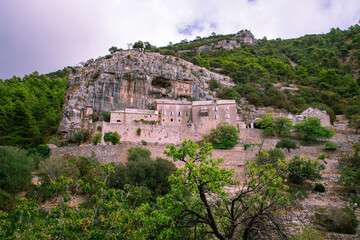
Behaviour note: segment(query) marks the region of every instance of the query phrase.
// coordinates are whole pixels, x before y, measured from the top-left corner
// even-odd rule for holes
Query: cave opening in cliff
[[[155,77],[157,78],[153,79],[151,84],[153,87],[160,88],[164,88],[170,91],[172,87],[172,84],[170,79],[168,79],[161,77]]]

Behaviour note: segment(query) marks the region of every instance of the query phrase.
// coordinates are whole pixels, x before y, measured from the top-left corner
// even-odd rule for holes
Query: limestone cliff
[[[69,133],[81,128],[87,127],[92,123],[92,119],[98,117],[102,118],[102,111],[108,111],[119,110],[124,108],[155,109],[155,99],[165,98],[166,99],[208,100],[213,98],[212,94],[207,91],[210,79],[215,79],[225,86],[233,86],[231,79],[223,75],[211,72],[206,69],[172,56],[166,56],[155,53],[144,53],[133,50],[128,51],[120,51],[112,54],[110,58],[101,58],[90,64],[86,67],[78,68],[75,73],[71,74],[68,79],[66,96],[62,112],[62,119],[58,131],[63,138],[69,138]]]

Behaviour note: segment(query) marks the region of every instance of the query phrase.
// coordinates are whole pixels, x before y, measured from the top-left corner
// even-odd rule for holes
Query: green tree
[[[109,111],[104,111],[102,115],[103,115],[103,120],[106,122],[110,122],[110,115],[111,115]]]
[[[356,134],[358,134],[358,130],[360,129],[360,113],[352,115],[350,117],[350,125],[351,127],[356,129]]]
[[[101,142],[102,135],[99,131],[99,133],[96,133],[92,139],[93,140],[91,140],[94,145],[96,145]]]
[[[253,162],[246,162],[245,181],[241,184],[242,188],[233,194],[229,194],[223,187],[236,186],[240,183],[233,181],[234,170],[226,170],[219,167],[223,160],[213,158],[211,145],[205,142],[201,148],[191,140],[184,140],[181,147],[167,146],[166,155],[185,164],[183,168],[178,168],[170,178],[172,185],[171,193],[163,197],[160,201],[167,206],[168,211],[172,216],[172,227],[186,233],[187,238],[195,238],[199,236],[208,238],[229,239],[252,239],[258,236],[269,238],[274,234],[280,239],[286,239],[286,236],[279,227],[278,223],[273,214],[276,209],[289,203],[285,190],[286,185],[281,177],[283,173],[273,169],[271,164],[260,166]]]
[[[276,148],[286,148],[290,153],[290,149],[297,149],[298,147],[295,141],[291,140],[292,139],[284,138],[286,139],[282,139],[276,144]]]
[[[89,140],[90,134],[89,135],[89,130],[87,129],[82,128],[77,130],[73,133],[71,138],[73,139],[71,140],[78,142],[79,146],[82,142],[87,142],[85,141]]]
[[[118,144],[120,142],[121,136],[122,135],[120,135],[115,131],[116,132],[112,132],[110,136],[110,142],[114,145]]]
[[[34,163],[31,157],[27,156],[26,151],[18,149],[14,147],[6,146],[0,146],[0,188],[9,193],[13,194],[25,190],[30,186],[32,177],[32,172],[34,169]]]
[[[141,53],[143,51],[144,47],[145,47],[143,42],[139,40],[140,41],[135,42],[132,46],[133,49],[136,49],[140,51]]]
[[[331,138],[335,135],[335,131],[330,127],[323,127],[321,126],[321,122],[318,118],[314,117],[309,117],[305,119],[305,121],[297,123],[295,126],[295,132],[302,138],[306,140],[327,139]]]
[[[307,157],[301,156],[294,156],[290,161],[288,166],[289,178],[290,182],[298,184],[303,184],[305,180],[309,180],[313,181],[315,180],[319,180],[323,177],[322,176],[320,172],[325,169],[325,166],[317,161],[314,161]]]
[[[282,117],[281,118],[275,119],[273,125],[277,134],[287,136],[291,134],[291,131],[293,127],[292,122],[292,120],[288,118]]]
[[[120,50],[116,47],[114,46],[111,47],[107,50],[111,53],[109,54],[112,54],[116,52]]]
[[[232,148],[237,144],[238,136],[238,130],[233,126],[226,123],[219,123],[216,128],[217,129],[211,129],[211,134],[207,135],[204,136],[204,140],[212,144],[212,146],[216,149],[227,149]]]

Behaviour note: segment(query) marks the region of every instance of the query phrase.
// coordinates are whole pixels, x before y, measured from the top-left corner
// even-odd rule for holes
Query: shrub
[[[330,127],[323,127],[321,126],[321,122],[318,118],[314,117],[308,117],[305,121],[297,123],[294,128],[295,128],[295,132],[302,138],[305,140],[327,139],[331,138],[335,135],[335,131]]]
[[[32,172],[34,169],[34,163],[31,157],[27,156],[26,151],[18,149],[14,147],[6,146],[0,146],[0,188],[9,193],[17,193],[21,191],[25,190],[30,186],[32,177]]]
[[[336,144],[331,142],[327,142],[325,145],[326,149],[331,150],[335,150],[340,146]]]
[[[52,135],[47,141],[46,143],[48,144],[52,144],[58,146],[56,147],[61,147],[65,145],[65,142],[61,140],[59,135]]]
[[[265,150],[263,150],[256,154],[256,163],[260,165],[269,164],[275,164],[279,161],[277,160],[284,160],[286,157],[284,153],[278,148],[274,148],[267,151]]]
[[[317,161],[314,161],[307,157],[300,156],[296,156],[291,159],[289,164],[288,166],[289,178],[290,182],[297,184],[303,184],[305,180],[312,180],[310,181],[318,180],[322,178],[320,171],[324,170],[325,166]]]
[[[89,130],[85,129],[80,129],[76,131],[72,134],[71,138],[73,141],[78,142],[79,146],[82,142],[85,142],[90,139],[89,138],[90,134],[89,135]]]
[[[104,111],[102,115],[103,115],[103,120],[106,122],[110,122],[110,112],[108,111]]]
[[[293,201],[297,201],[297,200],[301,201],[306,199],[307,197],[308,199],[308,195],[306,191],[305,190],[292,187],[290,187],[288,191],[290,194],[290,199]]]
[[[141,128],[139,128],[136,130],[136,133],[139,137],[141,134]]]
[[[10,194],[1,189],[0,190],[0,211],[5,211],[7,212],[11,210],[15,207],[15,202],[16,202],[13,196]]]
[[[324,185],[320,183],[316,183],[314,187],[314,191],[321,192],[322,193],[326,191],[326,189]]]
[[[356,216],[352,210],[348,207],[344,208],[336,207],[328,207],[326,208],[320,208],[316,209],[315,218],[318,225],[324,228],[328,231],[332,232],[350,234],[355,234],[357,225],[358,225],[358,221],[356,220]]]
[[[102,126],[97,126],[97,131],[101,132],[102,130]]]
[[[99,131],[99,133],[95,134],[91,141],[92,141],[93,144],[96,145],[100,142],[101,142],[102,135]]]
[[[112,132],[110,136],[110,142],[114,145],[118,144],[121,138],[121,134],[120,136],[116,131],[114,132]]]
[[[313,228],[309,226],[302,229],[301,232],[296,233],[293,238],[290,239],[292,240],[325,240],[325,238],[318,232]]]
[[[106,142],[110,142],[110,137],[112,133],[113,132],[108,132],[104,134],[104,141]]]
[[[285,139],[281,139],[276,145],[276,148],[286,148],[290,153],[290,149],[296,149],[298,148],[296,142],[290,139],[286,138]]]
[[[219,123],[216,128],[217,129],[211,129],[211,133],[208,135],[204,135],[204,140],[210,142],[216,150],[217,149],[228,149],[233,147],[237,144],[238,134],[238,130],[233,126],[226,123]]]
[[[70,160],[62,157],[54,156],[53,156],[42,162],[39,165],[39,172],[44,174],[52,180],[55,180],[57,177],[62,176],[66,177],[71,178],[74,180],[78,179],[80,176],[80,172],[74,160],[68,161]]]
[[[144,140],[140,141],[142,142],[142,145],[147,145],[148,143]]]
[[[110,175],[108,183],[109,186],[115,188],[124,189],[126,184],[129,184],[135,186],[140,186],[147,187],[151,191],[153,196],[165,194],[170,191],[170,183],[168,182],[168,178],[176,169],[174,164],[164,159],[158,158],[155,160],[151,160],[151,152],[147,149],[139,147],[128,148],[128,162],[124,165],[120,164],[115,167],[115,172]]]
[[[27,152],[27,154],[28,156],[33,155],[37,155],[45,159],[46,157],[47,159],[50,155],[50,152],[51,150],[49,146],[42,144],[43,145],[39,145],[33,148],[30,148]]]
[[[211,91],[217,90],[216,89],[221,87],[221,84],[216,80],[212,78],[209,82],[209,87]]]

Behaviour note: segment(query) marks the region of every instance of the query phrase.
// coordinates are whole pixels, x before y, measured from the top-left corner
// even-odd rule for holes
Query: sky
[[[147,41],[156,46],[166,46],[169,42],[176,43],[184,39],[193,40],[196,36],[207,37],[212,33],[223,34],[235,33],[243,29],[249,29],[258,40],[265,36],[269,39],[280,38],[284,39],[295,38],[308,34],[317,34],[329,32],[331,28],[345,29],[358,23],[360,19],[360,0],[0,0],[0,79],[7,79],[15,75],[21,77],[36,71],[42,74],[62,69],[67,66],[74,66],[83,61],[108,54],[108,49],[112,46],[127,49],[129,43],[133,43],[139,40]]]

